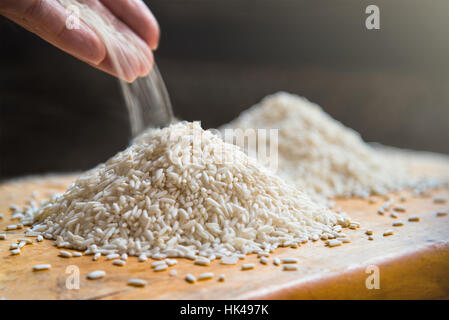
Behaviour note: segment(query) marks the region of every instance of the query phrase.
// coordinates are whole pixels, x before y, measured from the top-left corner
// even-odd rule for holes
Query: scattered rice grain
[[[200,258],[197,258],[194,262],[195,265],[204,266],[209,266],[210,264],[210,260],[206,258],[202,257],[198,257]]]
[[[106,272],[102,270],[97,270],[92,272],[87,275],[87,279],[92,280],[100,279],[106,276]]]
[[[402,212],[406,212],[406,208],[402,206],[395,206],[393,209],[394,211],[404,213]]]
[[[296,265],[284,265],[283,268],[284,271],[296,271],[298,270],[298,266]]]
[[[235,265],[238,261],[239,259],[240,258],[234,255],[232,256],[225,256],[220,259],[220,264],[227,265]]]
[[[206,272],[208,273],[203,273],[198,276],[197,280],[200,281],[208,280],[213,278],[214,277],[214,273],[210,272]]]
[[[64,258],[68,258],[72,257],[72,253],[68,252],[69,251],[61,250],[63,251],[59,251],[59,256]]]
[[[190,283],[194,283],[196,280],[196,278],[191,274],[186,274],[185,279],[186,281]]]
[[[144,279],[130,278],[127,283],[129,286],[140,287],[145,287],[147,285],[147,281],[143,280]]]
[[[115,254],[109,254],[106,256],[106,260],[113,260],[121,257],[119,256],[121,255],[117,254],[113,253]]]
[[[176,269],[173,269],[169,271],[169,275],[172,276],[176,276],[178,274]]]
[[[294,264],[298,263],[299,260],[296,258],[281,258],[281,262],[284,264]]]
[[[166,259],[165,261],[168,266],[172,266],[177,264],[179,262],[175,259]]]
[[[154,271],[157,272],[159,272],[164,271],[168,269],[168,265],[164,263],[164,264],[156,266],[155,268],[154,266]]]
[[[444,204],[448,201],[445,198],[437,197],[433,199],[433,202],[436,204]]]
[[[42,271],[51,269],[51,265],[49,264],[39,264],[41,265],[37,265],[33,266],[32,270],[36,272],[38,271]]]
[[[113,260],[112,263],[113,265],[120,266],[124,266],[126,263],[126,261],[118,259],[117,260]]]
[[[148,260],[147,256],[145,254],[141,254],[140,256],[139,254],[138,261],[140,262],[144,262]]]
[[[241,266],[241,270],[244,271],[254,269],[255,265],[256,264],[250,263],[246,264],[244,264]]]

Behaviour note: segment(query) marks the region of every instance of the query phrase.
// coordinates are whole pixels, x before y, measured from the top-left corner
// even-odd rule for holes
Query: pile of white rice
[[[270,251],[279,246],[290,246],[320,237],[335,238],[342,226],[349,226],[349,219],[311,201],[309,197],[264,168],[255,160],[248,157],[234,145],[225,143],[211,132],[203,130],[198,123],[182,122],[163,129],[152,130],[138,139],[127,149],[119,153],[105,163],[83,174],[64,193],[37,210],[34,214],[32,231],[56,240],[58,246],[62,247],[106,253],[127,253],[131,255],[166,255],[172,257],[191,257],[196,255],[215,257],[237,253],[244,254],[263,251]]]
[[[414,180],[407,171],[403,161],[379,152],[364,142],[358,133],[335,120],[325,112],[317,105],[300,96],[280,92],[266,97],[258,104],[245,111],[236,119],[221,128],[261,129],[279,129],[278,144],[278,174],[287,181],[291,182],[301,189],[306,191],[313,200],[325,203],[329,198],[354,196],[366,197],[372,194],[383,194],[408,187],[414,184]]]

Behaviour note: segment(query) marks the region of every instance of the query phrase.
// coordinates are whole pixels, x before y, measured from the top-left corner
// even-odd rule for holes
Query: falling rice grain
[[[373,235],[373,230],[369,229],[364,233],[367,235]]]
[[[411,216],[413,217],[409,217],[408,221],[411,222],[419,222],[420,220],[421,219],[417,216]]]
[[[220,274],[218,278],[219,283],[220,282],[224,282],[226,278],[224,274]]]
[[[404,225],[405,224],[401,221],[397,221],[393,223],[392,226],[395,227],[399,227]]]
[[[260,258],[260,263],[266,265],[267,265],[269,261],[268,258],[263,256],[263,257]]]
[[[84,255],[80,252],[73,252],[72,255],[74,257],[80,257]]]
[[[282,263],[281,262],[279,258],[274,258],[273,260],[273,264],[277,266],[278,266]]]
[[[436,215],[437,217],[441,217],[449,215],[448,214],[448,212],[440,211],[441,212],[437,212]],[[0,238],[1,240],[1,236]]]
[[[13,249],[15,250],[11,250],[11,255],[20,255],[21,253],[20,249]]]
[[[375,239],[374,238],[373,236],[369,236],[368,239],[369,240],[371,241]]]
[[[98,252],[94,254],[93,261],[97,261],[101,256],[101,253]]]
[[[36,239],[36,242],[42,242],[43,240],[43,236],[42,235],[38,235]]]
[[[0,240],[6,240],[7,239],[6,234],[2,234],[4,233],[0,234]]]
[[[394,233],[394,231],[392,230],[388,230],[384,232],[383,235],[384,237],[393,235]]]

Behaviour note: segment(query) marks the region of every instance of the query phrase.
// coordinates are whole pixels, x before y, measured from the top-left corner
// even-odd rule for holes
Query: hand
[[[119,77],[111,61],[111,57],[107,53],[105,45],[99,35],[84,22],[81,14],[79,28],[75,29],[68,29],[65,24],[71,13],[56,0],[0,0],[0,14],[1,14],[59,48],[99,69]],[[127,81],[132,82],[138,77],[147,75],[151,69],[153,62],[152,50],[157,49],[159,38],[159,27],[156,20],[142,0],[86,0],[81,2],[86,4],[94,10],[107,16],[116,29],[127,36],[139,50],[144,59],[138,59],[133,52],[126,51],[124,56],[119,62],[123,70],[122,78]],[[127,44],[123,42],[122,48],[128,48]]]

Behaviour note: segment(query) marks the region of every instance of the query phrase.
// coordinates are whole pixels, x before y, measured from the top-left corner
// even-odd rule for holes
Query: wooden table
[[[376,203],[370,204],[367,200],[355,199],[338,200],[337,204],[363,225],[358,230],[343,230],[353,242],[332,248],[325,247],[323,242],[307,243],[296,249],[288,248],[277,249],[271,257],[296,257],[300,260],[298,271],[290,272],[282,271],[282,267],[260,264],[256,256],[252,255],[232,266],[220,264],[218,260],[213,262],[210,267],[194,266],[191,260],[179,259],[177,265],[170,268],[177,270],[178,276],[170,276],[168,272],[155,273],[151,268],[151,259],[141,264],[132,256],[124,267],[114,266],[102,256],[98,262],[92,261],[92,255],[69,259],[58,257],[58,250],[50,240],[23,247],[21,256],[10,256],[9,245],[22,236],[21,231],[7,231],[7,241],[0,241],[0,298],[13,299],[323,299],[436,299],[449,297],[449,216],[436,217],[436,211],[449,211],[449,203],[437,204],[432,201],[437,196],[449,199],[449,188],[432,189],[430,197],[414,196],[411,191],[392,194],[395,199],[404,196],[407,200],[400,204],[407,209],[405,213],[398,213],[399,219],[405,222],[403,227],[391,227],[394,220],[388,214],[381,216],[376,212],[383,202],[380,197]],[[54,192],[62,192],[76,175],[28,178],[0,184],[0,210],[6,217],[0,221],[0,229],[4,230],[6,225],[11,224],[9,204],[24,205],[35,190],[39,198],[47,198]],[[415,169],[421,172],[444,174],[449,172],[448,162],[423,161],[417,164]],[[213,270],[216,276],[213,280],[189,284],[184,279],[186,272],[196,275]],[[149,284],[144,288],[136,288],[126,285],[130,277],[146,279]],[[106,270],[106,278],[94,281],[86,279],[86,275],[93,270]],[[73,285],[73,272],[69,266],[79,271],[79,289],[68,289],[67,280]],[[49,263],[53,266],[50,271],[32,272],[33,265]],[[378,274],[380,288],[367,289],[366,282]],[[255,270],[241,271],[240,266],[244,263],[256,263]],[[374,240],[370,241],[364,233],[368,229],[374,230]],[[415,215],[420,217],[420,222],[407,222],[408,218]],[[394,235],[386,237],[381,235],[388,229],[394,229]],[[226,274],[226,281],[221,283],[217,281],[218,274]]]

